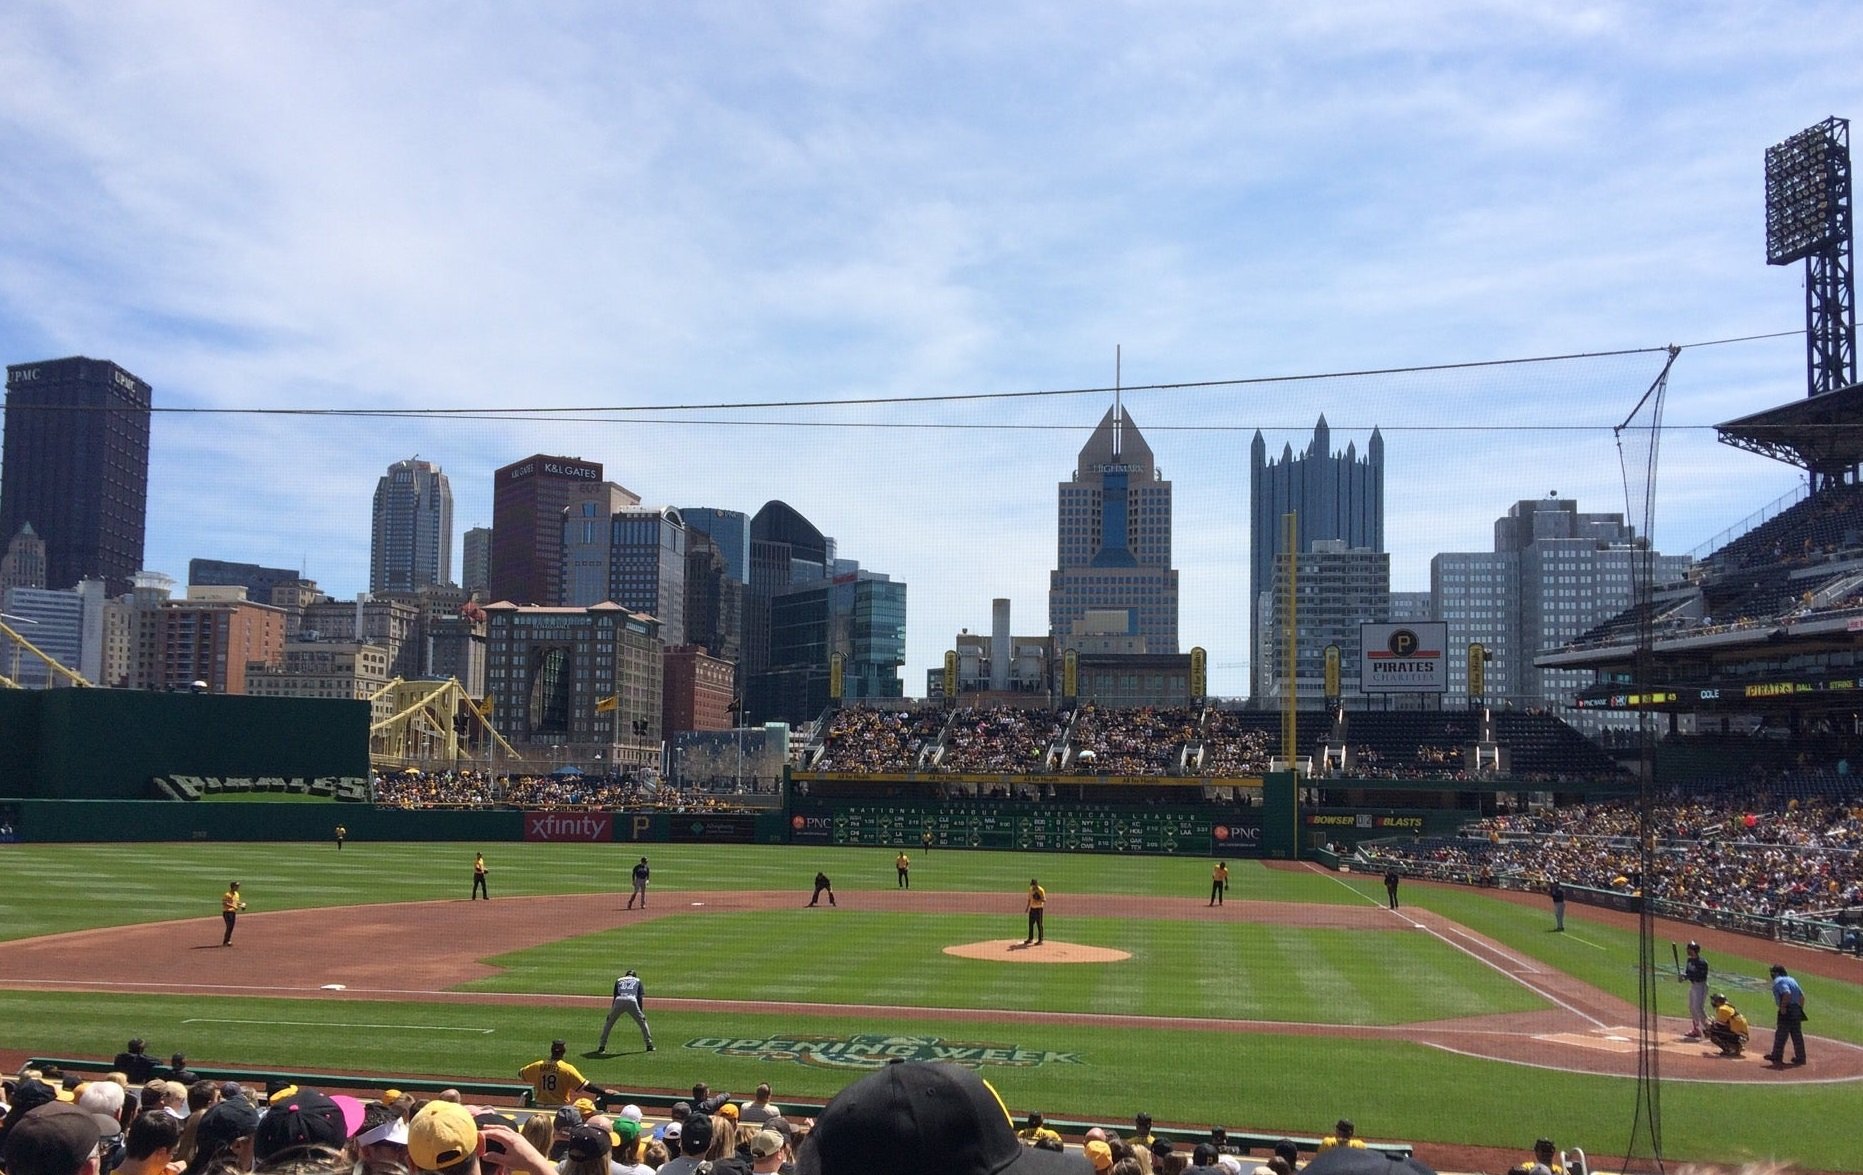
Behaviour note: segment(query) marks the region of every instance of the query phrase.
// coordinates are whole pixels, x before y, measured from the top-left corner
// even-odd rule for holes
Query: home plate
[[[330,983],[321,985],[321,990],[341,991],[346,989],[346,985],[339,983]]]
[[[1620,1028],[1607,1028],[1588,1033],[1569,1032],[1536,1036],[1537,1040],[1603,1050],[1615,1053],[1627,1053],[1637,1050],[1637,1041],[1633,1036],[1623,1035],[1630,1030]]]

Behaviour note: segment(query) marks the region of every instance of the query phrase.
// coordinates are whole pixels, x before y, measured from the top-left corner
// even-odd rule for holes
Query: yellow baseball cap
[[[476,1153],[479,1143],[479,1129],[471,1113],[459,1103],[435,1101],[427,1104],[413,1117],[408,1126],[408,1147],[410,1157],[421,1170],[434,1171],[457,1164]]]

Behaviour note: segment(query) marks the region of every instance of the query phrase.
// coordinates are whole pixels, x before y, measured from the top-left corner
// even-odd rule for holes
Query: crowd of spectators
[[[1464,838],[1375,847],[1364,852],[1376,867],[1411,865],[1413,872],[1465,880],[1493,879],[1541,888],[1555,879],[1569,885],[1640,894],[1673,909],[1711,918],[1717,914],[1799,919],[1863,904],[1863,787],[1839,795],[1808,797],[1717,790],[1675,797],[1655,808],[1652,872],[1644,878],[1637,836],[1639,809],[1635,800],[1616,800],[1486,817],[1466,829]]]
[[[940,707],[921,707],[899,710],[855,705],[836,710],[822,737],[823,749],[813,766],[817,770],[867,773],[916,770],[927,747],[936,742],[948,713]]]
[[[1020,1128],[976,1071],[950,1063],[908,1062],[883,1066],[855,1080],[813,1117],[776,1105],[766,1084],[741,1102],[699,1083],[662,1118],[592,1085],[568,1091],[563,1105],[509,1106],[469,1105],[459,1090],[445,1089],[428,1099],[390,1088],[371,1098],[323,1092],[274,1078],[262,1088],[155,1067],[137,1079],[121,1069],[90,1081],[73,1081],[55,1069],[23,1069],[0,1088],[0,1175],[492,1175],[688,1175],[695,1170],[720,1175],[868,1175],[878,1155],[912,1156],[911,1169],[977,1175],[1009,1169],[1101,1175],[1291,1175],[1302,1166],[1302,1147],[1317,1148],[1314,1175],[1355,1168],[1335,1161],[1368,1150],[1349,1120],[1341,1119],[1318,1141],[1231,1136],[1223,1129],[1156,1128],[1149,1113],[1136,1114],[1130,1125],[1092,1127],[1070,1142],[1032,1111]],[[1409,1159],[1391,1167],[1396,1175],[1434,1175],[1426,1165]],[[147,1061],[136,1040],[118,1060]],[[1015,1162],[1025,1148],[1054,1154]]]
[[[529,811],[588,810],[734,811],[743,806],[740,801],[752,788],[722,790],[676,789],[658,785],[638,775],[591,775],[576,773],[496,776],[470,770],[429,773],[403,770],[376,777],[370,783],[376,806],[410,809],[515,808]]]
[[[1089,703],[1081,708],[1068,737],[1073,756],[1069,763],[1078,769],[1100,774],[1130,776],[1177,774],[1182,765],[1187,745],[1201,737],[1201,713],[1189,707],[1103,708]]]
[[[939,771],[1013,774],[1038,773],[1051,770],[1056,748],[1073,717],[1072,710],[983,709],[967,707],[955,711],[945,734],[943,750],[936,763]]]
[[[1212,710],[1205,716],[1202,727],[1199,758],[1189,765],[1195,775],[1233,778],[1263,774],[1269,769],[1272,757],[1269,731],[1258,724],[1244,723],[1235,711]]]

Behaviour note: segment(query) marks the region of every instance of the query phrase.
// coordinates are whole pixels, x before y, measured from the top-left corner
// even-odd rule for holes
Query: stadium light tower
[[[1765,153],[1767,264],[1784,265],[1806,260],[1805,280],[1808,360],[1808,397],[1816,397],[1857,383],[1852,252],[1851,176],[1847,119],[1831,117],[1770,148]]]

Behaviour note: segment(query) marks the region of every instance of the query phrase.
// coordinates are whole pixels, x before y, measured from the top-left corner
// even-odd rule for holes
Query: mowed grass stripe
[[[515,1006],[437,1007],[419,1003],[217,1000],[210,1015],[271,1021],[316,1021],[323,1024],[187,1025],[182,1020],[203,1015],[200,1001],[173,997],[0,993],[0,1021],[8,1025],[9,1046],[44,1055],[111,1056],[131,1036],[145,1036],[156,1051],[183,1050],[200,1064],[507,1080],[558,1036],[569,1040],[574,1061],[590,1079],[619,1090],[684,1090],[697,1079],[740,1094],[770,1081],[778,1104],[793,1098],[827,1099],[857,1073],[687,1047],[698,1039],[919,1033],[952,1043],[1076,1053],[1080,1062],[984,1070],[1017,1117],[1031,1109],[1124,1127],[1140,1109],[1189,1128],[1179,1138],[1200,1136],[1208,1125],[1319,1135],[1340,1115],[1351,1116],[1369,1138],[1470,1143],[1520,1150],[1522,1128],[1608,1156],[1626,1139],[1635,1086],[1628,1079],[1589,1077],[1475,1060],[1401,1042],[1259,1034],[1221,1035],[1164,1028],[1129,1031],[1091,1026],[1004,1025],[980,1019],[916,1025],[877,1019],[651,1011],[659,1051],[588,1060],[602,1012]],[[1854,1086],[1727,1086],[1671,1082],[1663,1090],[1668,1158],[1736,1163],[1775,1156],[1818,1171],[1863,1171],[1853,1132],[1840,1126],[1855,1116]],[[458,1023],[493,1028],[488,1035],[355,1028],[362,1023]],[[621,1033],[610,1046],[633,1048],[638,1042]]]
[[[655,904],[676,903],[684,890],[792,890],[803,905],[815,870],[826,870],[840,893],[895,888],[894,849],[732,845],[590,845],[468,842],[388,843],[351,840],[339,854],[331,842],[293,843],[24,844],[0,846],[0,937],[26,937],[71,930],[218,914],[218,898],[229,879],[239,879],[253,911],[466,897],[474,851],[487,853],[493,897],[576,892],[628,892],[628,872],[642,853],[651,857]],[[1060,906],[1068,896],[1105,893],[1200,898],[1208,896],[1209,858],[1134,857],[937,850],[913,853],[913,887],[922,890],[1021,894],[1031,876],[1039,877]],[[1321,875],[1232,862],[1232,898],[1336,904],[1356,902],[1354,894]],[[1021,937],[1022,926],[1010,918],[993,937]]]
[[[794,1000],[828,1003],[1276,1020],[1371,1025],[1546,1008],[1544,1000],[1464,954],[1418,932],[1317,930],[1238,923],[1197,924],[1075,917],[1065,921],[1065,941],[1125,950],[1132,958],[1105,964],[1045,964],[960,958],[943,953],[945,945],[1004,938],[1001,916],[909,914],[817,909],[680,916],[675,934],[657,933],[657,924],[585,935],[489,959],[503,974],[465,985],[467,990],[597,995],[622,966],[640,969],[653,994],[703,999]]]

